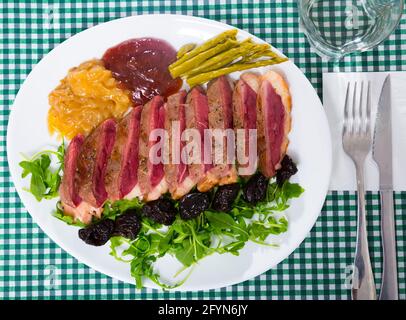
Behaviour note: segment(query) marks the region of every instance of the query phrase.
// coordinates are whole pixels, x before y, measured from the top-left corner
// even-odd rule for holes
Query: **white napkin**
[[[343,116],[346,88],[347,82],[357,80],[367,80],[371,81],[372,123],[372,128],[374,128],[377,107],[381,90],[385,77],[391,73],[392,123],[393,155],[393,178],[395,191],[406,191],[406,72],[366,72],[364,73],[323,73],[323,102],[327,115],[331,130],[333,150],[333,165],[332,174],[330,182],[330,190],[356,190],[355,168],[352,161],[345,153],[342,146],[342,134]],[[379,190],[378,170],[370,152],[367,158],[365,166],[365,186],[366,190],[375,191]]]

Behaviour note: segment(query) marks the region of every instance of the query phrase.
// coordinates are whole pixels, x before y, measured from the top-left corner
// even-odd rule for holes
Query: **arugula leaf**
[[[251,224],[250,231],[250,240],[256,240],[265,241],[268,236],[272,234],[277,235],[282,233],[287,232],[288,222],[284,216],[278,220],[271,216],[264,221],[256,221]]]
[[[40,201],[45,197],[47,188],[43,180],[43,178],[41,175],[33,174],[32,175],[30,185],[30,192],[34,195],[38,202],[39,201]]]
[[[45,154],[42,154],[39,159],[40,166],[42,170],[44,173],[46,172],[48,167],[49,167],[51,163],[51,159],[50,159],[49,155]]]
[[[164,237],[161,237],[160,241],[159,239],[158,249],[158,253],[160,257],[163,256],[170,250],[171,246],[171,240],[172,242],[174,232],[173,229],[170,229]]]
[[[114,237],[111,241],[111,255],[121,261],[130,261],[131,273],[135,280],[138,287],[142,287],[143,278],[147,278],[165,289],[172,289],[184,283],[192,270],[194,265],[205,257],[214,253],[222,254],[227,253],[238,255],[240,251],[245,245],[249,241],[268,246],[276,246],[265,241],[271,235],[276,235],[286,232],[288,227],[288,220],[283,216],[277,219],[274,214],[286,210],[289,206],[289,200],[298,197],[304,190],[297,184],[292,184],[287,181],[280,187],[275,181],[271,181],[268,188],[266,199],[254,205],[245,202],[240,193],[233,205],[233,209],[228,213],[218,212],[207,210],[197,218],[185,221],[178,216],[173,224],[167,228],[157,224],[146,218],[143,218],[141,232],[135,240],[131,241],[121,238]],[[179,282],[171,285],[162,282],[158,273],[154,271],[154,262],[167,254],[172,255],[184,266],[177,274],[189,268],[189,274]],[[111,204],[106,204],[104,215],[112,219],[129,209],[134,209],[139,213],[143,204],[135,198],[134,200],[121,200]],[[119,248],[126,245],[128,247],[119,254]]]
[[[210,249],[211,243],[211,236],[210,232],[205,231],[197,235],[195,239],[195,262],[197,262],[206,256],[211,254],[215,252],[214,251],[211,247]]]
[[[173,289],[183,284],[187,279],[190,273],[181,281],[172,285],[165,284],[160,279],[159,274],[154,271],[153,265],[156,261],[158,257],[157,252],[161,237],[157,234],[145,234],[146,230],[142,230],[138,238],[131,242],[122,237],[114,237],[110,239],[110,246],[111,250],[110,255],[121,261],[130,262],[130,271],[135,280],[137,287],[142,289],[142,281],[144,277],[148,278],[155,283],[165,289]],[[125,244],[130,246],[119,255],[118,248]],[[131,255],[131,259],[125,259],[124,257]]]
[[[239,251],[245,246],[246,242],[247,241],[235,241],[230,243],[229,243],[222,247],[218,249],[218,252],[221,253],[230,253],[237,256],[239,255]]]
[[[19,164],[23,169],[22,177],[24,178],[29,174],[31,173],[37,175],[41,175],[42,173],[42,169],[38,161],[21,161]]]
[[[109,202],[106,202],[103,207],[103,218],[108,218],[114,220],[118,216],[124,212],[131,209],[138,211],[142,208],[143,204],[142,203],[138,198],[133,198],[135,199],[124,199],[118,200],[113,203]]]
[[[65,155],[65,145],[63,141],[60,146],[59,146],[55,155],[56,155],[58,159],[60,164],[63,164]]]
[[[295,183],[290,183],[289,181],[285,181],[284,185],[283,183],[282,191],[284,198],[287,200],[294,198],[298,198],[304,191],[304,190],[299,184]]]
[[[124,259],[123,256],[127,255],[123,253],[121,255],[118,251],[118,248],[124,245],[129,243],[127,239],[123,237],[117,236],[115,236],[110,238],[110,250],[111,248],[110,255],[111,255],[116,259],[123,262],[131,262],[132,260],[132,258]]]
[[[121,212],[131,209],[141,209],[143,205],[143,203],[137,198],[133,198],[135,199],[127,200],[129,199],[124,199],[116,201],[112,204],[112,208],[114,211]]]
[[[61,180],[61,172],[63,168],[63,164],[65,151],[64,141],[58,148],[57,151],[47,150],[40,152],[35,155],[30,159],[24,160],[19,163],[23,170],[22,174],[22,178],[24,178],[31,174],[30,186],[27,191],[33,194],[37,201],[41,201],[43,199],[50,199],[55,197],[58,195],[58,191]],[[51,157],[53,154],[57,159],[57,168],[52,170],[52,161]]]
[[[175,253],[175,256],[178,260],[180,262],[185,266],[189,267],[190,266],[195,262],[195,258],[194,253],[195,255],[194,247],[190,239],[185,239],[182,243],[180,247],[179,245]]]
[[[156,260],[156,256],[149,256],[147,257],[138,257],[134,258],[131,262],[131,268],[130,270],[131,274],[135,279],[137,288],[141,289],[142,287],[142,277],[147,277],[156,281],[158,281],[158,275],[154,273],[153,268],[153,264]],[[166,285],[160,284],[162,288]]]
[[[213,228],[216,228],[222,230],[229,230],[235,228],[236,223],[235,221],[230,215],[218,212],[208,211],[207,211],[203,214],[205,214],[210,223]]]

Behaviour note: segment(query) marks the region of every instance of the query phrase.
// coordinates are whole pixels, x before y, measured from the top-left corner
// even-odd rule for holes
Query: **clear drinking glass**
[[[320,56],[336,60],[338,60],[346,55],[356,51],[365,51],[377,45],[389,36],[395,29],[403,13],[404,0],[298,0],[300,20],[300,24],[310,43]]]

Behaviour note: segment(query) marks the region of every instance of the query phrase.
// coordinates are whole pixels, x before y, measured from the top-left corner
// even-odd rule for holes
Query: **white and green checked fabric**
[[[375,49],[344,60],[338,67],[324,62],[312,52],[303,34],[299,29],[296,1],[255,0],[251,1],[222,0],[218,1],[185,1],[181,0],[149,1],[5,1],[0,2],[0,218],[0,299],[158,299],[162,298],[181,299],[349,299],[349,291],[345,285],[348,267],[352,262],[355,245],[356,225],[356,195],[352,192],[329,192],[322,213],[307,239],[289,258],[272,270],[252,280],[219,290],[181,293],[146,289],[136,290],[134,286],[114,280],[87,267],[65,252],[49,239],[32,220],[20,201],[9,175],[6,154],[6,131],[9,112],[14,98],[20,86],[35,64],[55,46],[76,33],[97,24],[121,17],[151,13],[174,13],[198,16],[220,21],[246,30],[275,45],[291,58],[305,73],[321,95],[322,72],[331,71],[393,71],[406,69],[406,26],[405,19],[389,39]],[[406,192],[397,192],[395,196],[400,297],[406,299],[405,260],[406,220]],[[381,277],[381,250],[379,230],[379,203],[377,193],[367,193],[367,204],[370,247],[378,289]],[[48,289],[48,274],[53,271],[58,277],[57,288]]]

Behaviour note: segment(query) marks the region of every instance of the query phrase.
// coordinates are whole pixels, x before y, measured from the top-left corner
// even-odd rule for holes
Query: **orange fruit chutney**
[[[51,134],[57,132],[59,136],[71,139],[79,133],[87,135],[105,119],[122,117],[131,105],[130,92],[119,88],[118,81],[113,78],[111,71],[104,68],[102,61],[94,59],[83,63],[69,71],[66,77],[62,79],[58,87],[53,90],[49,95],[48,127]]]

